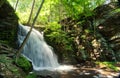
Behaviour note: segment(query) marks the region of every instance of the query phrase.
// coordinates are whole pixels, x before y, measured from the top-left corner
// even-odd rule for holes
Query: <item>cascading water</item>
[[[43,35],[39,32],[37,30],[33,29],[28,40],[25,45],[22,51],[23,56],[27,58],[28,60],[32,62],[33,68],[33,69],[37,71],[42,70],[69,70],[73,69],[73,67],[64,65],[60,65],[58,62],[56,55],[54,54],[51,46],[47,45],[47,44],[44,40],[44,39]],[[18,34],[18,44],[21,45],[28,32],[30,29],[30,27],[21,25],[19,25]]]
[[[30,62],[31,60],[34,70],[38,70],[45,69],[55,68],[59,66],[59,63],[58,63],[56,55],[54,54],[51,47],[47,45],[47,44],[44,40],[43,35],[37,31],[38,30],[33,29],[27,42],[24,47],[22,51],[23,56],[25,56]],[[18,38],[18,43],[20,46],[26,36],[30,28],[31,27],[19,25]]]

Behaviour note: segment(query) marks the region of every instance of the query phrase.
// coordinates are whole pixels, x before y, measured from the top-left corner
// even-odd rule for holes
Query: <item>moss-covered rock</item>
[[[30,71],[32,67],[31,63],[25,58],[25,57],[21,56],[19,58],[18,57],[16,62],[17,66],[18,66],[24,70],[25,71]]]

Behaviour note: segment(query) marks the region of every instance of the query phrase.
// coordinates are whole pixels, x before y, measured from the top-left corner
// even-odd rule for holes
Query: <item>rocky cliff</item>
[[[14,44],[15,46],[15,40],[17,36],[17,29],[18,23],[18,19],[17,15],[16,15],[14,10],[8,2],[7,0],[0,0],[0,43],[3,43],[8,44],[13,46]]]

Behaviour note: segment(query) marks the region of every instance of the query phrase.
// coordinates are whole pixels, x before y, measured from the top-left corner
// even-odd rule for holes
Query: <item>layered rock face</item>
[[[98,7],[96,10],[97,15],[96,15],[95,19],[96,17],[97,22],[97,26],[98,30],[106,40],[109,46],[110,49],[111,47],[112,51],[113,49],[114,55],[116,58],[116,60],[120,61],[119,57],[120,59],[120,9],[118,5],[118,3],[110,3],[110,4]]]
[[[14,45],[15,43],[15,39],[17,35],[17,29],[18,23],[18,19],[17,15],[16,15],[14,10],[8,2],[7,0],[0,0],[0,43],[6,43],[4,44]]]

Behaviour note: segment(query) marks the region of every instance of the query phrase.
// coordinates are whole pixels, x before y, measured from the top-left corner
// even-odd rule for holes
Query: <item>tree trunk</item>
[[[28,25],[29,25],[33,12],[35,1],[36,0],[33,0],[32,6],[29,18],[27,24]]]
[[[16,11],[19,1],[20,0],[17,0],[15,6],[14,10],[15,8],[15,12]]]

